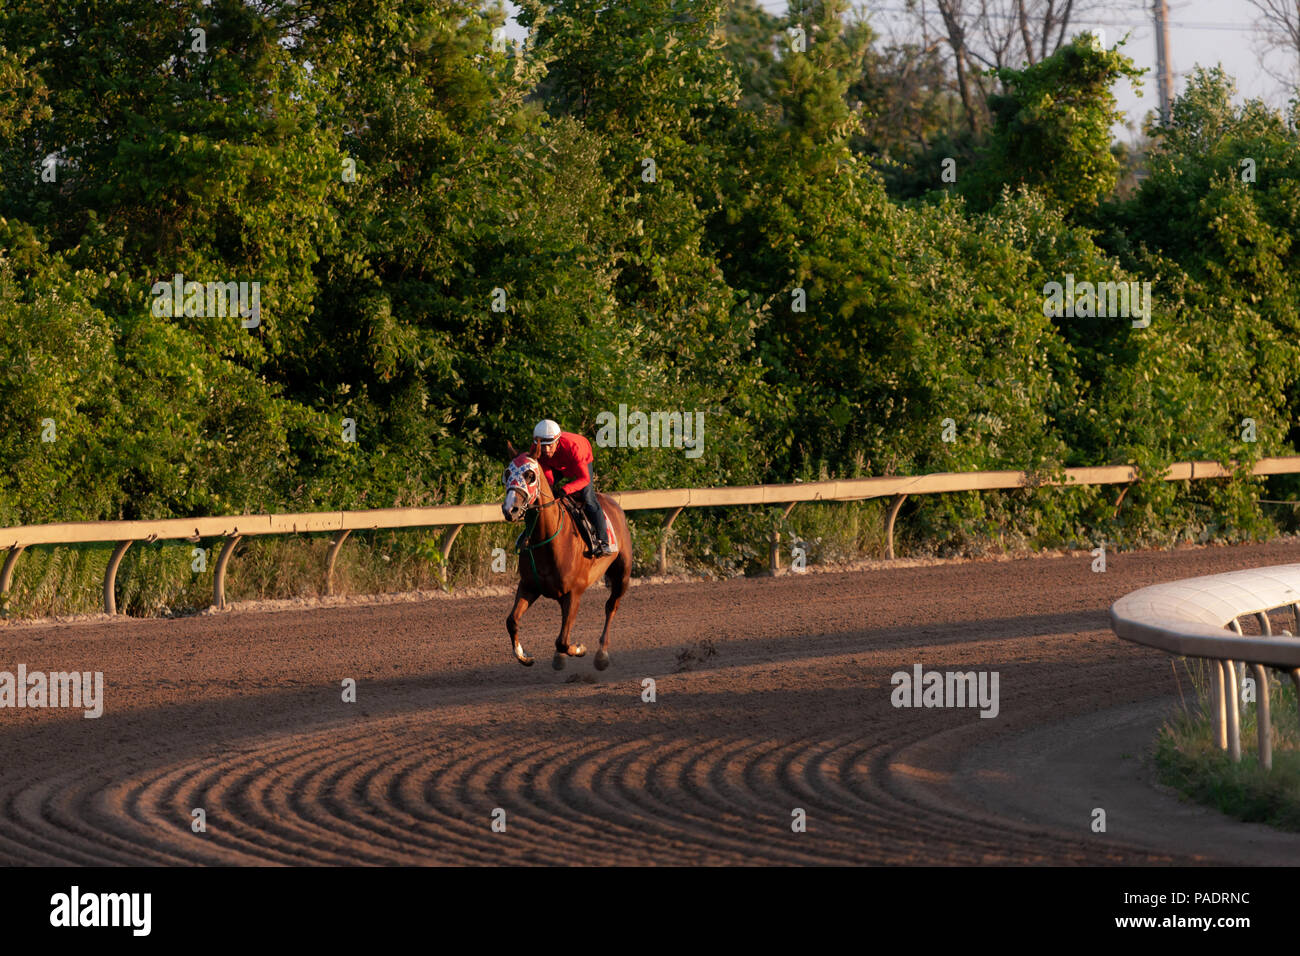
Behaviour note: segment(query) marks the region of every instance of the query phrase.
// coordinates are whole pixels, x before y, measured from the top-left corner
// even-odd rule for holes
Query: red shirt
[[[564,477],[567,481],[564,490],[565,495],[586,487],[590,482],[589,466],[594,460],[590,443],[581,435],[561,431],[553,455],[539,462],[548,481],[553,487],[558,477]]]

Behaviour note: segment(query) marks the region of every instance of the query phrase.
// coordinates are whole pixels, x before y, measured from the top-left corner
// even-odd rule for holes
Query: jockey
[[[561,431],[557,423],[548,419],[538,423],[533,434],[536,456],[552,489],[557,478],[566,479],[562,494],[578,498],[598,538],[593,555],[599,557],[616,553],[610,548],[605,516],[598,502],[594,482],[593,455],[590,443],[581,435]]]

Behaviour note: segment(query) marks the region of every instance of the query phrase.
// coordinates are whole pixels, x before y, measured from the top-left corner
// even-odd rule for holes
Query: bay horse
[[[582,594],[603,575],[611,594],[605,604],[605,622],[594,664],[595,668],[603,671],[611,665],[608,649],[611,622],[621,598],[631,584],[632,544],[625,513],[609,496],[597,493],[598,500],[605,513],[617,553],[597,558],[587,557],[585,542],[572,516],[558,501],[537,459],[527,454],[518,454],[508,445],[513,458],[505,472],[506,495],[501,508],[506,521],[528,520],[518,546],[520,578],[512,611],[505,621],[513,653],[521,665],[532,666],[535,660],[525,652],[518,638],[519,620],[530,605],[542,596],[558,601],[562,614],[561,630],[555,642],[554,669],[563,670],[566,657],[583,657],[586,653],[585,645],[568,642]]]

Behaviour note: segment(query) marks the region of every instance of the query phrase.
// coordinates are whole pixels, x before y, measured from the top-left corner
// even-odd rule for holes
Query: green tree
[[[1001,69],[995,72],[1006,92],[988,97],[993,123],[987,144],[979,151],[976,166],[960,180],[962,191],[977,212],[991,207],[1004,190],[1027,186],[1042,189],[1049,200],[1071,215],[1087,212],[1112,193],[1118,180],[1118,162],[1110,149],[1110,130],[1119,117],[1112,86],[1121,78],[1136,80],[1143,72],[1117,50],[1102,50],[1090,34],[1082,34],[1049,57],[1022,70]]]

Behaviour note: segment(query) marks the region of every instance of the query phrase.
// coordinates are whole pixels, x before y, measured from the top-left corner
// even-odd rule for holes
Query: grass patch
[[[1185,661],[1180,661],[1196,695],[1162,727],[1155,747],[1155,761],[1159,779],[1194,801],[1242,821],[1262,823],[1283,830],[1300,832],[1300,733],[1295,690],[1284,672],[1269,670],[1270,698],[1273,735],[1273,769],[1265,772],[1258,763],[1256,703],[1245,703],[1241,709],[1242,762],[1233,764],[1227,752],[1215,746],[1209,683],[1209,665],[1204,661]]]

